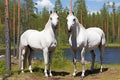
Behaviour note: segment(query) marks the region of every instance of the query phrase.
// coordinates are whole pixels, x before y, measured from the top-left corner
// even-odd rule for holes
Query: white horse
[[[102,72],[102,62],[104,49],[106,42],[105,35],[103,31],[99,28],[95,27],[86,29],[81,25],[83,24],[80,24],[77,18],[71,13],[69,15],[68,13],[67,19],[68,31],[71,33],[69,39],[69,43],[71,46],[73,53],[73,57],[74,71],[73,76],[77,75],[76,74],[76,52],[77,50],[81,50],[81,57],[82,69],[82,73],[81,75],[82,79],[85,75],[84,76],[85,71],[84,67],[85,61],[84,56],[85,52],[87,49],[90,50],[92,58],[92,62],[91,69],[92,72],[94,68],[95,56],[94,49],[98,47],[100,51],[100,62],[101,60],[100,72]]]
[[[54,52],[57,44],[56,35],[55,36],[56,32],[56,31],[58,23],[58,16],[56,12],[52,13],[51,13],[48,21],[46,25],[45,24],[45,28],[41,31],[33,30],[28,30],[23,33],[20,38],[19,54],[19,66],[22,71],[22,73],[24,73],[24,69],[26,65],[26,61],[28,57],[29,71],[32,73],[31,61],[32,59],[33,50],[37,50],[35,49],[43,51],[44,60],[45,68],[44,72],[46,77],[51,76],[52,76],[50,65],[51,65],[53,52]],[[49,74],[47,74],[47,73],[47,68],[49,72]],[[29,54],[28,52],[29,49]]]

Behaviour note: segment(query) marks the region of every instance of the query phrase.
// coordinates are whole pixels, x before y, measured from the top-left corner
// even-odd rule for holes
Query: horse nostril
[[[67,31],[70,33],[71,33],[71,27],[70,30]]]

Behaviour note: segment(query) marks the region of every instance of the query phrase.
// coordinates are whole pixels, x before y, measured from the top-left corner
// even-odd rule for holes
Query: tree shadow
[[[86,70],[85,73],[85,77],[91,74],[96,74],[100,73],[100,68],[98,69],[94,69],[92,73],[91,70]],[[82,72],[79,72],[75,75],[77,76],[81,76]],[[103,68],[103,72],[106,72],[108,69],[109,68]]]

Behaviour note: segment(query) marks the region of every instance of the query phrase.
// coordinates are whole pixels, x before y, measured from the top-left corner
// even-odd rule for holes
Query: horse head
[[[51,10],[49,19],[53,28],[53,29],[57,29],[59,20],[59,15],[58,17],[57,12],[53,12],[53,14]]]
[[[71,44],[72,48],[76,48],[77,46],[77,39],[76,41],[77,34],[77,30],[76,32],[77,28],[76,29],[77,25],[77,19],[74,15],[73,13],[69,13],[67,17],[67,24],[68,30],[71,34],[71,42],[72,46]]]
[[[70,32],[75,29],[76,25],[77,18],[75,17],[73,13],[69,13],[67,17],[67,19],[68,31]]]

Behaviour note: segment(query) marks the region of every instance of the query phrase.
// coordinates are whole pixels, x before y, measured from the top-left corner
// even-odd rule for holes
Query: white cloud
[[[108,6],[112,6],[113,4],[113,2],[107,2],[106,5]]]
[[[34,7],[41,8],[45,7],[49,9],[50,9],[54,7],[54,4],[49,0],[38,0],[36,3],[38,4]]]
[[[96,14],[101,12],[96,10],[95,12],[95,10],[93,11],[89,11],[88,14],[94,14],[92,13]]]

